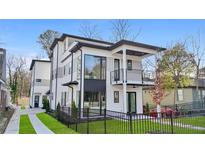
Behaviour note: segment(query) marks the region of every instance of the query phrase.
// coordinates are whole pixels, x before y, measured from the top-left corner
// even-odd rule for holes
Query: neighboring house
[[[143,58],[156,54],[157,52],[165,50],[165,48],[135,42],[126,40],[122,40],[116,43],[113,43],[71,35],[63,34],[59,39],[55,39],[51,47],[53,53],[51,57],[51,80],[50,97],[51,107],[54,111],[59,102],[62,106],[71,106],[71,102],[74,102],[78,108],[85,108],[96,109],[101,113],[105,109],[127,113],[128,112],[134,112],[141,113],[143,112],[142,87],[146,85],[152,85],[154,82],[147,80],[143,80],[142,67],[141,62]]]
[[[191,104],[196,104],[196,107],[198,102],[199,104],[199,100],[205,100],[205,79],[200,79],[199,82],[199,89],[198,93],[199,98],[197,98],[197,93],[196,86],[194,80],[193,82],[190,86],[182,88],[179,88],[177,92],[176,93],[175,97],[176,99],[175,104],[186,104],[184,103]],[[164,98],[161,103],[162,106],[170,105],[174,105],[174,90],[171,90],[166,92],[166,96]],[[151,106],[155,105],[152,100],[151,93],[151,86],[150,88],[146,87],[143,91],[143,101],[145,106],[147,103],[151,105]]]
[[[30,107],[35,107],[35,108],[39,107],[43,107],[43,106],[42,102],[44,97],[47,98],[46,92],[49,90],[50,84],[50,74],[51,62],[47,60],[32,60],[30,67],[31,75],[31,80],[30,97]]]
[[[6,86],[6,50],[1,48],[0,49],[0,110],[5,110],[5,108],[7,104],[8,99],[7,98],[8,90]]]

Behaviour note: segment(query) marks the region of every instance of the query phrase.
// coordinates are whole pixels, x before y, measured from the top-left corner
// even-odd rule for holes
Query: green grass
[[[178,122],[185,124],[188,124],[194,126],[204,127],[205,129],[205,116],[198,116],[194,117],[189,117],[177,118],[173,121]]]
[[[21,115],[20,118],[20,123],[19,134],[36,134],[35,130],[32,125],[31,123],[28,115]]]
[[[56,134],[75,134],[77,133],[73,130],[69,128],[65,125],[58,121],[56,119],[45,113],[40,113],[38,114],[37,115],[37,116],[41,121],[42,122],[52,131]]]
[[[171,133],[171,129],[170,125],[153,122],[149,120],[140,120],[133,122],[133,133],[136,134],[140,134],[153,133],[158,132]],[[121,134],[128,133],[130,132],[129,127],[130,129],[130,123],[125,121],[113,120],[107,120],[106,125],[107,123],[107,134]],[[89,133],[92,134],[103,134],[104,132],[104,121],[97,121],[93,122],[90,122],[89,125]],[[174,126],[174,128],[173,130],[175,134],[205,134],[205,131],[191,129]],[[78,131],[81,133],[87,133],[87,123],[82,123],[78,125]],[[75,129],[75,125],[72,126],[74,130]]]
[[[21,106],[21,110],[24,110],[25,108],[25,106]]]

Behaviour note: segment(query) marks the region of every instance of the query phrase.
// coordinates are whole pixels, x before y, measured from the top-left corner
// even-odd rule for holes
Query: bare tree
[[[9,78],[8,79],[8,84],[11,90],[11,94],[12,102],[17,105],[18,105],[18,103],[17,99],[22,91],[25,87],[25,85],[23,83],[24,80],[26,80],[25,76],[23,74],[24,70],[25,72],[26,65],[26,61],[25,59],[21,57],[17,57],[13,55],[11,56],[9,56],[7,60],[7,65]]]
[[[41,46],[44,51],[45,51],[49,58],[51,56],[52,52],[50,49],[51,46],[54,40],[60,36],[60,33],[56,31],[50,30],[48,30],[46,31],[39,36],[37,41]]]
[[[199,98],[199,92],[198,94],[199,88],[199,81],[201,73],[201,71],[200,70],[202,66],[200,65],[202,65],[203,57],[205,53],[205,45],[204,47],[201,43],[201,34],[199,30],[196,37],[192,36],[191,39],[192,53],[193,51],[195,62],[195,68],[196,70],[195,77],[196,91],[198,100]]]
[[[114,43],[115,42],[119,41],[123,39],[127,39],[130,40],[135,41],[137,37],[138,37],[141,32],[141,29],[140,29],[135,32],[132,28],[130,22],[129,24],[129,20],[122,19],[118,19],[118,20],[111,21],[112,25],[111,32],[112,30],[112,34],[111,39]]]
[[[93,39],[98,39],[102,40],[102,38],[100,36],[99,29],[98,31],[98,26],[96,24],[84,23],[82,24],[81,25],[79,31],[82,36]]]

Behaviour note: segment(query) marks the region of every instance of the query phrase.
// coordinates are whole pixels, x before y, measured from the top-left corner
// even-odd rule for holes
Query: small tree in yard
[[[160,71],[159,66],[156,70],[156,75],[153,89],[151,90],[151,94],[153,102],[157,105],[157,109],[158,117],[160,117],[161,108],[160,106],[161,102],[165,96],[165,90],[163,82],[163,77],[162,79]]]
[[[77,108],[75,104],[75,101],[72,101],[71,106],[71,116],[73,120],[76,120],[77,118]]]
[[[50,111],[49,100],[47,98],[43,98],[43,109],[47,110],[45,111],[48,112]]]
[[[60,119],[60,103],[58,101],[57,107],[56,116],[58,119],[59,121]]]
[[[176,92],[178,91],[178,87],[180,87],[182,88],[187,86],[191,84],[192,80],[191,81],[190,76],[193,72],[195,67],[195,63],[193,54],[186,52],[185,43],[177,43],[176,45],[164,52],[164,54],[161,59],[160,62],[160,68],[162,72],[164,80],[164,86],[167,87],[174,88],[174,105],[176,101]]]

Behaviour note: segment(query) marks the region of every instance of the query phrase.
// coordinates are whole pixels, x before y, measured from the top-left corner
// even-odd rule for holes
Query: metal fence
[[[65,124],[70,128],[80,133],[85,134],[205,134],[205,110],[186,111],[182,112],[170,111],[171,112],[153,114],[151,113],[143,114],[129,113],[125,113],[107,110],[106,109],[102,110],[92,109],[87,108],[85,109],[75,109],[71,110],[71,108],[67,107],[61,107],[57,116],[58,120]]]

